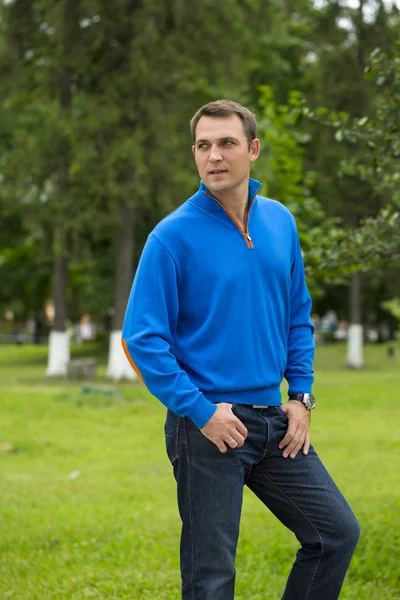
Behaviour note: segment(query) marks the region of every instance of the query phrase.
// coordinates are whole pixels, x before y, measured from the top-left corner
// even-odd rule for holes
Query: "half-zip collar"
[[[246,221],[246,229],[244,230],[238,221],[222,203],[216,198],[215,198],[201,180],[201,182],[199,191],[190,199],[191,202],[212,213],[219,212],[223,210],[226,214],[233,222],[243,236],[246,243],[249,248],[255,248],[248,229],[250,211],[251,211],[256,197],[261,187],[261,183],[254,179],[249,178],[248,209]]]

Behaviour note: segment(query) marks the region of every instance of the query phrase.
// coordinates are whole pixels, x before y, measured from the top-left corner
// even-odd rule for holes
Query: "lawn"
[[[4,346],[0,347],[0,599],[27,600],[140,599],[178,600],[180,585],[178,555],[180,523],[175,500],[175,488],[170,466],[164,450],[163,430],[164,408],[138,383],[117,386],[123,397],[81,393],[82,383],[44,379],[46,348]],[[317,348],[315,392],[319,405],[313,416],[312,440],[319,454],[349,501],[360,521],[362,535],[341,595],[342,600],[400,600],[400,521],[399,450],[400,346],[396,350],[396,356],[388,358],[385,346],[366,347],[366,368],[359,373],[343,369],[345,347],[339,344]],[[237,560],[236,600],[279,600],[297,547],[296,539],[250,494],[246,492]],[[104,354],[100,354],[100,375],[104,375]],[[75,352],[93,353],[97,349],[89,346]]]

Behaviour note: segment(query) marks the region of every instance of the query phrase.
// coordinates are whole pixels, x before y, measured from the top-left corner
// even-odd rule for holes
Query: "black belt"
[[[256,409],[264,409],[275,408],[279,408],[279,405],[256,405],[241,403],[236,403],[242,406],[251,408]]]

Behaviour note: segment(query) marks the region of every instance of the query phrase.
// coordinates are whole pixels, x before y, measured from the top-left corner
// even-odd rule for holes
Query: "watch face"
[[[303,401],[307,408],[312,409],[315,407],[315,397],[311,394],[304,394],[304,398]]]

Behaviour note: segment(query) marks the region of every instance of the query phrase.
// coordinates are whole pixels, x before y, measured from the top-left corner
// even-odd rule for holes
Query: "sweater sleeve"
[[[199,389],[192,383],[187,374],[179,365],[171,349],[177,329],[179,309],[178,276],[176,265],[172,257],[153,233],[148,238],[137,269],[127,306],[122,334],[122,345],[130,363],[149,390],[156,397],[167,407],[179,416],[188,416],[200,430],[208,421],[216,410],[215,405],[206,399]]]
[[[311,393],[313,380],[314,338],[314,327],[310,317],[312,302],[305,280],[304,267],[297,231],[294,224],[294,257],[291,270],[290,307],[290,318],[288,338],[287,364],[284,375],[289,385],[289,393]]]

